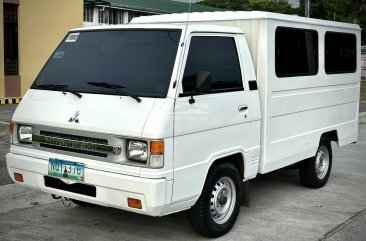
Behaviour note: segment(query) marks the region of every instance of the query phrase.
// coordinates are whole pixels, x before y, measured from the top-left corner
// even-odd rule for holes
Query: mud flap
[[[241,186],[241,206],[250,207],[250,192],[249,181],[245,181],[247,182],[243,182]]]

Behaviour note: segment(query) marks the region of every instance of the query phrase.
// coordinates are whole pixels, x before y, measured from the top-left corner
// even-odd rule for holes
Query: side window
[[[325,37],[325,70],[327,74],[348,73],[352,73],[356,71],[356,37],[354,34],[342,33],[330,32],[326,32]]]
[[[243,90],[242,78],[239,60],[234,37],[201,36],[196,36],[191,38],[191,42],[182,83],[184,93],[191,92],[195,89],[195,81],[197,72],[204,71],[210,72],[211,76],[212,89],[212,93],[218,92],[229,91]]]
[[[318,33],[314,30],[292,28],[278,27],[275,34],[275,69],[277,77],[305,76],[308,75],[316,75],[318,71]]]

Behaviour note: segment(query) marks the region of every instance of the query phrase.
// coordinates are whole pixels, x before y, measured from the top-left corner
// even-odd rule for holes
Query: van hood
[[[141,137],[148,116],[153,107],[156,100],[155,98],[143,98],[139,104],[135,99],[126,96],[86,94],[82,93],[83,97],[79,99],[78,97],[70,93],[63,94],[62,92],[58,91],[38,90],[30,89],[19,104],[13,116],[13,122],[20,123],[38,125],[91,132],[134,137]]]

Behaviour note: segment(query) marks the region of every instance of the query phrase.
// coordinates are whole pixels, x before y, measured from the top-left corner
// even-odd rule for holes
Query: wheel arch
[[[244,153],[238,152],[234,153],[232,153],[226,156],[221,157],[217,157],[219,158],[213,160],[207,172],[207,174],[215,167],[221,164],[226,163],[230,163],[234,165],[238,170],[241,178],[244,179],[245,167],[245,158],[243,154]]]
[[[339,145],[338,131],[336,130],[331,130],[333,131],[329,131],[322,134],[319,140],[319,144],[321,140],[325,138],[329,140],[329,141],[333,141],[337,143],[338,147]]]

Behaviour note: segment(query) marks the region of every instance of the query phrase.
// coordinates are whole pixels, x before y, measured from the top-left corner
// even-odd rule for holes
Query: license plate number
[[[73,180],[82,181],[84,180],[84,164],[82,163],[68,161],[57,159],[50,158],[48,162],[48,175],[52,176],[57,177],[65,178]]]

